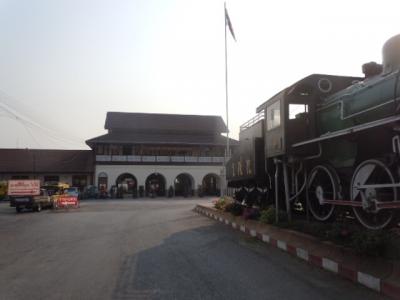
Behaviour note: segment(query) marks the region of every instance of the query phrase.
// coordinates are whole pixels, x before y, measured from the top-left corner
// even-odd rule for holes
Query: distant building
[[[64,182],[74,186],[82,188],[93,183],[93,175],[94,171],[93,154],[91,150],[52,150],[30,149],[0,149],[0,180],[19,179],[40,179],[42,184],[48,184],[60,182]]]
[[[107,134],[87,140],[86,142],[94,151],[94,180],[96,185],[108,190],[113,186],[119,187],[127,195],[136,194],[165,196],[171,186],[176,196],[192,195],[200,192],[206,195],[218,195],[221,187],[221,172],[223,167],[226,142],[226,137],[220,135],[228,130],[221,117],[215,116],[134,113],[108,112],[105,123]],[[236,147],[237,141],[231,139],[230,143],[232,147]]]

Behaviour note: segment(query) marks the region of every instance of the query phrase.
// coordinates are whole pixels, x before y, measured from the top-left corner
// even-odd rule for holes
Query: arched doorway
[[[181,196],[185,197],[192,196],[193,194],[194,185],[194,181],[191,175],[185,173],[181,173],[175,178],[174,182],[174,186],[175,196]]]
[[[100,172],[98,175],[98,188],[101,192],[102,190],[107,191],[108,187],[108,175],[104,172]]]
[[[134,196],[134,198],[137,194],[137,181],[134,175],[133,175],[129,173],[124,173],[120,175],[119,175],[116,181],[116,184],[117,188],[122,194],[121,196],[127,197],[130,196]]]
[[[147,177],[145,185],[146,185],[146,195],[152,197],[156,196],[160,196],[162,197],[166,195],[165,190],[166,181],[163,175],[159,173],[152,173]]]
[[[203,179],[202,184],[202,192],[204,196],[218,196],[220,193],[220,178],[218,175],[210,173],[211,174],[207,174]]]

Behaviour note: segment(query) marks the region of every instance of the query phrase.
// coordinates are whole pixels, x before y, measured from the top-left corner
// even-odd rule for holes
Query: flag
[[[231,34],[234,40],[236,41],[236,40],[233,28],[229,17],[228,12],[225,6],[225,26],[227,25],[229,28]]]

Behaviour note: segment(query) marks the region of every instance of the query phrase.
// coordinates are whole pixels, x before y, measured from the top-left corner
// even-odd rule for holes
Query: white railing
[[[184,162],[184,156],[171,156],[171,162]]]
[[[96,155],[96,161],[99,162],[143,162],[147,163],[152,162],[160,162],[167,163],[172,162],[172,163],[176,162],[181,163],[224,163],[224,157],[199,156],[151,156],[129,155]]]
[[[155,162],[156,160],[156,156],[142,156],[142,162]]]
[[[159,162],[169,162],[170,160],[170,156],[156,156],[156,161]]]
[[[111,155],[96,155],[96,161],[111,161]]]

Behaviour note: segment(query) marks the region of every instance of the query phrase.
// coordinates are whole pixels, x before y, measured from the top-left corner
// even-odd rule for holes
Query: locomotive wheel
[[[389,168],[381,161],[372,159],[362,162],[356,169],[352,178],[350,188],[351,201],[363,202],[363,207],[352,207],[355,215],[361,224],[367,228],[375,230],[383,228],[390,224],[394,216],[394,210],[384,209],[378,211],[375,206],[376,201],[383,202],[387,202],[396,201],[397,197],[397,191],[395,187],[379,188],[367,188],[362,194],[357,187],[359,185],[376,184],[392,184],[396,182]]]
[[[318,165],[313,168],[310,174],[307,187],[307,190],[309,202],[309,208],[314,218],[320,221],[324,221],[328,220],[331,216],[334,210],[335,206],[331,204],[323,204],[324,199],[329,200],[336,200],[338,193],[339,187],[338,180],[338,176],[334,170],[322,165]]]

